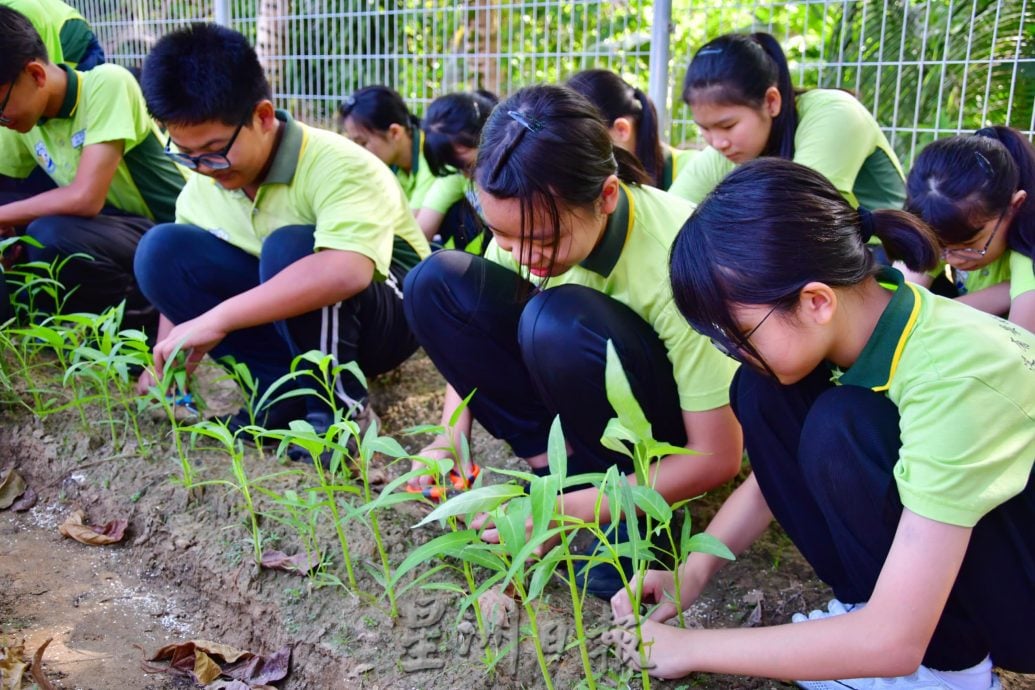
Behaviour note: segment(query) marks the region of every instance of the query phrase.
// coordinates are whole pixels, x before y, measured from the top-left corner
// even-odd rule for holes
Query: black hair
[[[561,209],[589,208],[599,198],[606,180],[613,174],[629,184],[650,184],[650,179],[632,154],[613,146],[607,126],[600,117],[599,112],[587,99],[570,88],[553,85],[538,85],[520,90],[497,107],[485,126],[474,172],[475,181],[482,190],[499,199],[519,199],[521,211],[521,240],[531,232],[536,206],[545,211],[553,228],[551,247],[559,242]]]
[[[999,216],[1007,211],[1016,191],[1023,190],[1029,195],[1016,214],[1007,236],[1010,247],[1030,257],[1035,246],[1035,147],[1015,129],[999,126],[985,128],[972,135],[955,136],[932,142],[918,155],[908,176],[906,209],[922,218],[935,229],[942,244],[949,245],[967,242],[976,235],[982,221]]]
[[[659,123],[655,105],[643,91],[630,85],[618,75],[608,70],[594,69],[579,72],[568,80],[567,86],[584,96],[598,109],[610,128],[618,118],[630,118],[636,125],[635,154],[655,186],[660,186],[664,175],[664,157],[659,136]]]
[[[423,120],[425,139],[423,153],[434,176],[443,176],[464,170],[465,165],[457,156],[454,146],[459,145],[476,149],[485,123],[499,100],[488,91],[480,90],[473,93],[453,93],[435,99],[429,106]]]
[[[934,231],[913,215],[895,210],[861,211],[853,208],[822,174],[799,164],[776,158],[759,158],[734,169],[706,198],[678,233],[670,254],[670,273],[675,303],[694,329],[724,345],[730,352],[740,349],[771,374],[767,364],[750,342],[737,337],[740,332],[730,312],[731,305],[772,305],[777,311],[790,312],[797,306],[800,290],[813,280],[834,287],[854,287],[874,275],[879,268],[866,244],[871,232],[881,240],[889,256],[904,262],[913,271],[929,270],[938,262]]]
[[[781,95],[781,111],[774,119],[767,145],[762,155],[793,159],[795,135],[798,123],[796,104],[796,91],[791,81],[787,60],[779,43],[772,35],[763,31],[750,34],[726,34],[704,44],[695,54],[687,70],[683,88],[683,100],[692,107],[695,102],[706,101],[726,105],[741,105],[757,109],[762,107],[766,91],[771,87],[776,87]]]
[[[272,98],[271,90],[255,51],[242,34],[217,24],[194,23],[185,28],[165,35],[156,43],[145,60],[141,76],[141,85],[149,111],[159,122],[192,125],[214,121],[235,125],[245,122],[258,102]]]
[[[338,112],[342,125],[346,119],[351,119],[359,126],[371,132],[386,132],[392,124],[402,125],[412,137],[421,126],[420,119],[409,111],[401,95],[395,90],[383,85],[375,85],[359,89],[349,97],[339,106]]]
[[[0,85],[13,84],[26,65],[33,60],[49,62],[47,50],[38,32],[26,16],[5,5],[0,5],[0,55],[5,56],[0,63]]]

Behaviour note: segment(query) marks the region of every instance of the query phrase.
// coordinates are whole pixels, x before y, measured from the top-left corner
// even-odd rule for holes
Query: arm
[[[904,509],[896,534],[873,593],[866,607],[843,615],[814,621],[753,629],[683,630],[647,621],[643,627],[644,640],[652,636],[654,644],[647,648],[652,662],[658,665],[651,672],[660,677],[679,677],[693,670],[802,680],[856,677],[891,677],[913,673],[920,664],[938,622],[966,552],[972,529],[933,521]],[[618,643],[630,661],[628,642],[633,633],[623,633]]]
[[[438,233],[444,218],[444,214],[434,209],[426,207],[422,207],[415,212],[415,216],[418,224],[426,237],[429,241]]]
[[[1009,293],[1010,285],[1007,281],[973,292],[958,296],[956,300],[984,312],[999,315],[1006,315],[1011,309],[1011,303]]]
[[[67,215],[89,217],[97,215],[104,207],[108,191],[122,157],[124,144],[121,140],[88,145],[84,148],[73,182],[67,186],[50,190],[26,199],[0,206],[0,226],[12,225],[19,226],[25,225],[39,217],[50,215]]]
[[[1028,331],[1035,332],[1035,291],[1029,291],[1017,296],[1012,300],[1009,311],[1008,320],[1017,324],[1027,329]]]
[[[195,366],[203,356],[231,332],[300,315],[349,298],[367,287],[373,279],[374,264],[368,257],[355,252],[326,249],[298,260],[266,282],[224,301],[199,317],[178,325],[154,348],[155,369],[160,378],[166,360],[177,346],[191,351],[188,360],[189,368]]]

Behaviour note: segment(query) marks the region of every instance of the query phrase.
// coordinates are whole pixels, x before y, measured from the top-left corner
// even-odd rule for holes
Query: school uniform
[[[971,667],[990,654],[995,665],[1022,673],[1035,672],[1035,550],[1035,482],[1031,481],[1035,452],[1035,334],[904,281],[898,272],[886,268],[878,278],[894,294],[855,364],[842,372],[825,365],[790,387],[744,366],[731,388],[731,402],[745,432],[746,447],[759,485],[773,514],[815,570],[843,602],[864,602],[870,598],[894,537],[903,507],[928,519],[974,529],[961,570],[922,663],[944,671]]]
[[[25,232],[44,246],[26,248],[27,260],[49,263],[80,252],[94,260],[69,260],[58,277],[67,288],[77,287],[65,304],[66,311],[99,312],[126,299],[128,322],[139,325],[152,319],[153,311],[140,293],[133,277],[133,256],[140,238],[155,222],[173,220],[176,197],[184,184],[185,172],[165,156],[157,128],[147,111],[137,80],[123,67],[105,64],[83,73],[61,64],[69,83],[59,111],[54,117],[43,119],[29,132],[4,139],[13,145],[4,147],[4,155],[0,157],[0,175],[26,179],[38,166],[59,186],[68,186],[75,178],[84,148],[97,143],[122,142],[124,151],[106,195],[106,206],[100,215],[91,218],[66,215],[44,216],[29,223]],[[23,191],[0,194],[0,204],[27,197]],[[38,295],[35,307],[52,312],[55,305],[41,303],[44,298]]]
[[[670,190],[674,181],[696,155],[702,152],[697,149],[680,149],[667,145],[662,145],[664,155],[662,177],[660,181],[659,188],[666,191]]]
[[[976,292],[1005,282],[1010,284],[1010,297],[1011,301],[1022,294],[1035,290],[1035,275],[1031,258],[1015,250],[1008,249],[996,260],[978,269],[967,271],[954,268],[943,261],[940,266],[933,270],[930,275],[936,279],[943,276],[951,286],[950,296],[960,296]]]
[[[60,0],[0,0],[0,4],[5,5],[17,11],[28,19],[40,36],[52,63],[57,64],[64,63],[80,71],[87,71],[104,62],[104,53],[92,30],[80,12],[73,7]]]
[[[897,157],[875,119],[856,98],[840,90],[812,89],[796,97],[798,124],[795,134],[794,161],[822,173],[854,207],[861,206],[871,210],[892,208],[900,210],[905,200],[905,177]],[[736,166],[716,149],[709,147],[688,162],[669,190],[674,194],[698,203]]]
[[[424,200],[422,207],[430,209],[444,215],[438,234],[438,244],[443,247],[461,249],[476,254],[482,254],[488,242],[489,234],[482,219],[480,204],[472,181],[461,173],[455,173],[435,179]]]
[[[423,154],[424,132],[415,127],[413,131],[411,157],[411,169],[407,171],[397,166],[390,166],[405,194],[411,209],[415,211],[423,207],[425,197],[438,178],[433,175]]]
[[[617,210],[610,216],[599,244],[585,260],[558,276],[526,281],[516,260],[492,241],[483,259],[463,252],[440,251],[413,270],[404,283],[406,317],[420,343],[441,373],[462,397],[477,389],[469,406],[475,418],[494,436],[507,442],[518,456],[527,458],[545,452],[550,425],[558,413],[573,451],[568,461],[568,475],[603,471],[614,464],[627,473],[634,471],[628,457],[601,447],[600,438],[614,412],[606,398],[604,378],[607,340],[613,341],[634,392],[658,438],[680,445],[687,441],[681,411],[705,411],[728,405],[728,384],[736,366],[686,325],[675,306],[667,276],[669,247],[694,206],[654,188],[622,185]]]
[[[402,315],[400,283],[408,270],[431,252],[392,173],[378,158],[339,135],[302,124],[280,109],[275,113],[283,129],[268,171],[252,201],[242,190],[226,190],[209,176],[193,175],[176,203],[176,223],[156,226],[143,241],[136,262],[136,273],[144,291],[164,315],[177,324],[196,317],[228,299],[266,281],[296,261],[320,250],[352,251],[369,258],[375,265],[375,279],[366,289],[344,301],[287,320],[232,332],[212,352],[214,357],[230,356],[247,365],[263,390],[289,370],[292,357],[314,349],[333,355],[338,363],[356,361],[367,376],[393,369],[417,348]],[[366,386],[350,374],[337,381],[337,395],[346,409],[365,404]]]

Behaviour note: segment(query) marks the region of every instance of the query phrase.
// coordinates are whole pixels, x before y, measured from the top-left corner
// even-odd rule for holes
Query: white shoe
[[[926,667],[922,665],[915,672],[907,676],[884,678],[864,678],[821,681],[795,681],[798,686],[807,690],[959,690],[958,686],[947,682],[936,676]],[[997,674],[990,672],[990,683],[986,690],[1003,690]]]
[[[827,611],[817,610],[811,611],[808,615],[801,613],[797,613],[793,614],[791,619],[793,623],[798,623],[809,620],[817,620],[839,615],[853,611],[862,609],[866,605],[865,603],[853,604],[845,604],[836,599],[832,599],[828,604]]]

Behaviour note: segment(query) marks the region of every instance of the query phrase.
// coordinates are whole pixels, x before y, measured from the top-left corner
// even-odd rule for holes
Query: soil
[[[143,671],[140,662],[166,643],[202,638],[267,655],[289,644],[293,651],[291,674],[277,686],[287,689],[472,688],[545,688],[524,619],[505,618],[482,637],[468,616],[458,618],[458,597],[447,591],[410,589],[400,599],[400,616],[392,618],[375,577],[379,560],[370,530],[354,520],[345,528],[360,584],[356,591],[330,583],[330,575],[346,578],[336,537],[325,524],[316,531],[330,561],[324,576],[305,578],[292,573],[261,570],[254,564],[248,519],[238,492],[218,484],[186,491],[178,481],[181,467],[166,423],[151,420],[146,412],[139,416],[149,447],[114,449],[100,409],[87,411],[98,423],[86,431],[72,410],[39,419],[10,401],[0,409],[0,466],[13,465],[41,498],[27,513],[0,512],[0,646],[24,640],[29,654],[51,637],[42,667],[55,687],[91,690],[194,688],[189,681]],[[727,567],[689,612],[690,624],[728,627],[786,622],[793,612],[822,607],[831,596],[779,529],[773,527],[749,552]],[[418,354],[396,371],[372,383],[372,399],[386,431],[414,452],[428,437],[402,434],[406,428],[438,420],[443,382],[425,357]],[[548,585],[538,622],[556,689],[576,687],[583,681],[567,590],[559,580]],[[405,503],[381,514],[381,529],[394,566],[418,545],[441,533],[437,526],[412,528],[428,511],[423,505]],[[122,516],[131,524],[123,542],[113,546],[88,547],[59,536],[56,525],[78,507],[96,524]],[[269,455],[250,450],[245,467],[252,478],[281,473],[260,483],[274,492],[303,491],[314,484],[314,468],[282,464]],[[300,532],[277,522],[277,507],[258,497],[265,546],[293,553],[301,549]],[[780,681],[700,675],[677,682],[651,682],[654,688],[792,688]],[[519,467],[505,446],[475,429],[476,458],[484,467]],[[211,451],[192,451],[191,462],[201,480],[231,479],[228,456]],[[214,367],[201,379],[212,412],[233,411],[239,403],[233,388],[217,379]],[[596,642],[591,648],[605,687],[639,687],[640,680],[621,670]],[[610,611],[604,602],[592,600],[584,612],[588,638],[607,627]],[[707,522],[729,491],[700,498],[692,507],[695,530]],[[1035,676],[1003,675],[1006,690],[1035,689]],[[407,465],[383,465],[389,478],[407,469]]]

